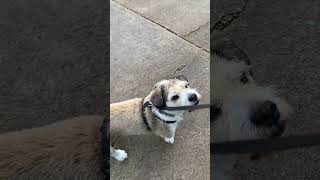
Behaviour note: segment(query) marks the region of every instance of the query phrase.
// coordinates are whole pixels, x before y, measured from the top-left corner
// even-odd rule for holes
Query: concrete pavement
[[[166,78],[172,77],[173,73],[180,74],[187,76],[192,87],[196,87],[203,96],[203,103],[209,102],[209,53],[203,48],[183,38],[184,34],[192,34],[195,29],[201,28],[202,21],[197,21],[188,27],[189,23],[182,29],[178,26],[174,27],[160,21],[158,22],[154,19],[148,19],[146,14],[139,14],[138,10],[134,11],[126,6],[123,0],[121,3],[111,1],[111,30],[110,35],[111,41],[111,55],[110,59],[111,69],[110,86],[111,103],[125,100],[136,97],[143,97],[147,95],[157,81]],[[209,145],[210,137],[209,110],[200,110],[185,114],[185,119],[177,130],[175,142],[173,145],[166,144],[163,140],[158,137],[152,135],[123,137],[117,147],[127,150],[128,158],[123,162],[118,162],[113,159],[111,161],[111,179],[205,179],[209,179],[210,169],[210,162]],[[147,1],[141,1],[134,6],[148,6],[144,9],[147,11],[149,7]],[[203,23],[208,23],[209,17],[209,13]],[[209,44],[207,38],[206,42],[197,41],[203,44]],[[169,14],[164,13],[163,15],[174,16]]]
[[[113,0],[122,6],[132,11],[164,28],[180,37],[201,48],[209,52],[209,48],[210,41],[208,41],[210,35],[209,33],[210,11],[210,0],[196,0],[198,1],[190,0],[164,0],[160,1],[156,0],[139,0],[135,1],[125,0]]]

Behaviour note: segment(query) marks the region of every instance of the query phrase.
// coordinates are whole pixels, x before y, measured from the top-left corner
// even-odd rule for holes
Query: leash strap
[[[165,107],[160,109],[163,110],[172,111],[179,110],[191,110],[189,111],[195,110],[208,108],[221,109],[222,105],[222,100],[217,99],[213,99],[210,104],[204,104],[189,106],[170,107]]]
[[[202,104],[198,105],[192,106],[187,106],[171,107],[166,107],[160,109],[162,110],[174,111],[177,110],[194,110],[208,108],[213,107],[216,105],[208,104]]]
[[[297,135],[284,137],[268,138],[269,139],[250,140],[233,141],[214,143],[210,143],[210,154],[240,154],[251,153],[266,152],[284,150],[295,148],[302,148],[300,147],[319,145],[320,143],[320,133],[315,134]]]

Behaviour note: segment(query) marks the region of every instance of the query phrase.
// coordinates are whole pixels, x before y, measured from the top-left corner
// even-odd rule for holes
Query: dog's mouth
[[[198,105],[200,101],[198,100],[196,101],[194,101],[193,106],[194,106]],[[191,110],[187,111],[189,112],[193,111]]]

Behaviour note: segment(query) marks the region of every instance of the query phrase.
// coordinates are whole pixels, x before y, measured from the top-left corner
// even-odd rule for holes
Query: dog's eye
[[[245,73],[242,73],[240,77],[240,79],[241,83],[246,84],[249,80]]]
[[[187,84],[186,83],[185,88],[188,88],[189,86],[189,84]]]
[[[175,95],[171,97],[172,100],[176,100],[180,98],[179,97],[178,95]]]

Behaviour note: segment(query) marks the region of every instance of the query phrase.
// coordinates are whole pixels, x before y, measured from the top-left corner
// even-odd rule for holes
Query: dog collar
[[[142,103],[141,114],[143,121],[149,131],[151,131],[151,129],[149,124],[145,115],[145,109],[146,107],[145,106],[146,102],[144,105],[143,101],[144,103],[144,99],[142,99]]]
[[[157,108],[149,101],[144,102],[144,99],[142,99],[142,108],[141,112],[142,110],[141,116],[142,114],[143,121],[146,125],[149,131],[150,130],[151,130],[150,126],[145,115],[145,108],[149,108],[151,111],[154,110],[158,111],[160,113],[170,117],[175,117],[175,115],[173,114],[168,113]],[[161,121],[165,123],[170,124],[176,123],[176,121],[167,121],[160,118],[155,114],[153,113],[156,118]]]

